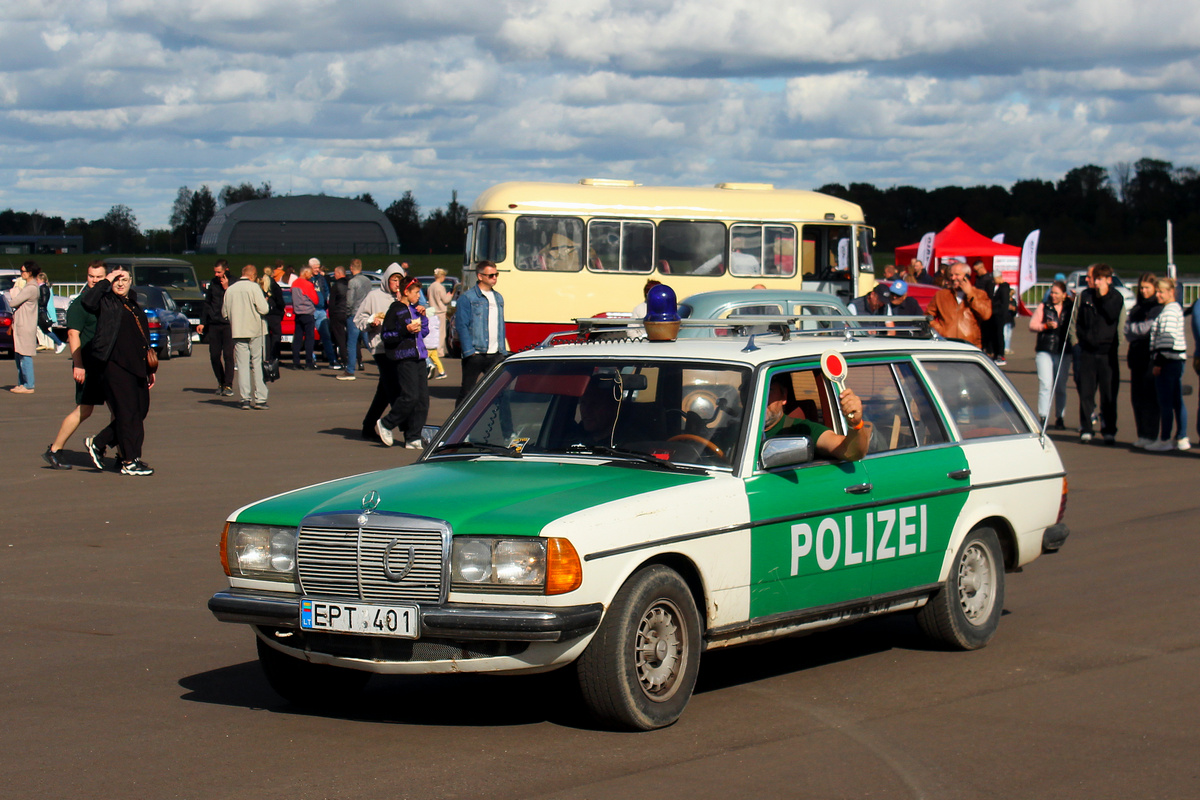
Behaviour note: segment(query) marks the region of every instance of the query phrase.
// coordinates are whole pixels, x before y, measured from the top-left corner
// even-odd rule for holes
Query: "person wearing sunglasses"
[[[498,270],[495,262],[484,260],[476,264],[477,285],[464,292],[458,300],[454,321],[462,352],[462,385],[455,404],[460,405],[480,378],[502,361],[508,353],[505,347],[504,304],[502,295],[495,289],[498,279]]]

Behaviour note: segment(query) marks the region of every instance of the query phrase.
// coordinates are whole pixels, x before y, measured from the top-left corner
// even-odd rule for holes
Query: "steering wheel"
[[[670,437],[667,441],[671,442],[682,441],[693,441],[701,444],[721,458],[725,458],[725,454],[722,449],[709,440],[697,435],[688,433],[684,433]]]

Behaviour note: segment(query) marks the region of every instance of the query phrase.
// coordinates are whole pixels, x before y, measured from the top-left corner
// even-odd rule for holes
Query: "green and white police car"
[[[1063,545],[1067,481],[1059,455],[1007,378],[975,347],[951,342],[879,336],[857,329],[853,339],[788,335],[644,341],[570,342],[519,353],[505,360],[430,439],[418,463],[298,489],[239,509],[229,516],[220,548],[230,584],[208,603],[218,620],[251,624],[271,687],[295,704],[336,704],[360,690],[371,674],[544,671],[571,666],[590,710],[608,724],[638,729],[662,728],[677,719],[691,696],[704,651],[809,631],[885,612],[914,611],[925,631],[953,648],[975,649],[991,640],[1003,609],[1006,574]],[[833,374],[861,398],[870,449],[859,461],[830,461],[815,445],[826,429],[842,435],[847,429]],[[772,385],[786,396],[783,408],[804,435],[764,434]],[[845,358],[841,374],[822,368],[822,354],[833,348]]]

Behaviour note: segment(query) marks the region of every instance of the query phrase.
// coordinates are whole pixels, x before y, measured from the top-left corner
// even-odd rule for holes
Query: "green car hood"
[[[365,494],[376,491],[381,499],[375,513],[400,513],[447,520],[455,534],[538,535],[546,524],[566,515],[614,500],[711,478],[702,474],[682,474],[637,467],[505,459],[482,459],[429,462],[337,480],[300,489],[247,506],[237,513],[236,522],[294,527],[309,513],[360,513]]]

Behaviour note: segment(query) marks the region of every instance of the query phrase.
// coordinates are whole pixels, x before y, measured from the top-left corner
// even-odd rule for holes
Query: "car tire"
[[[272,689],[290,703],[299,707],[326,710],[337,709],[352,703],[360,694],[371,677],[371,673],[323,664],[316,664],[296,658],[274,649],[260,638],[256,638],[259,662]]]
[[[974,650],[984,647],[995,634],[1004,606],[1004,562],[997,534],[992,528],[982,527],[970,532],[961,544],[952,563],[949,575],[941,588],[917,614],[918,623],[927,635],[955,649]]]
[[[190,357],[193,352],[193,344],[190,330],[188,330],[184,340],[184,344],[180,349],[178,354],[182,357]]]
[[[678,719],[690,699],[697,677],[702,646],[700,617],[689,587],[678,573],[659,564],[638,571],[620,588],[590,644],[575,664],[579,683],[586,707],[602,722],[629,729],[648,730],[665,727]]]
[[[163,340],[163,344],[158,348],[157,353],[160,361],[165,361],[170,359],[172,354],[170,343],[170,338],[169,331],[164,330],[162,334]]]

